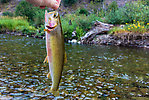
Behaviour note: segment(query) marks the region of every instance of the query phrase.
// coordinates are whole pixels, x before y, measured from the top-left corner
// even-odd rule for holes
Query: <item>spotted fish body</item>
[[[52,81],[52,85],[50,91],[48,92],[52,92],[54,95],[57,90],[58,90],[60,81],[61,80],[62,72],[64,64],[65,49],[64,46],[64,36],[63,36],[61,24],[60,17],[57,11],[55,11],[47,13],[47,10],[45,13],[45,24],[46,38],[46,42],[47,56],[45,60],[47,60],[49,64],[49,71],[50,71],[48,75],[48,77],[51,77]]]

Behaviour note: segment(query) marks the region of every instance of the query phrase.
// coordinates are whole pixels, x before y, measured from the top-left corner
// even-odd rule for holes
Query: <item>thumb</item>
[[[55,9],[55,10],[58,9],[58,8],[60,4],[60,1],[62,0],[48,0],[48,2],[46,4],[47,7]]]

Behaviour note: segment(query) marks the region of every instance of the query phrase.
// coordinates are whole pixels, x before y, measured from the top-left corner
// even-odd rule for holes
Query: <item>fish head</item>
[[[46,10],[45,12],[45,29],[48,31],[52,31],[53,30],[58,26],[59,22],[59,15],[57,11],[49,12],[49,14]]]

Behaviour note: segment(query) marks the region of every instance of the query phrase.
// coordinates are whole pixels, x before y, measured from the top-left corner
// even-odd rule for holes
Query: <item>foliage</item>
[[[0,0],[1,3],[6,3],[10,1],[11,0]]]
[[[85,34],[85,32],[86,32],[92,27],[93,21],[100,20],[98,21],[102,20],[97,16],[95,14],[91,14],[87,16],[85,15],[79,14],[81,15],[71,14],[69,14],[65,15],[62,19],[62,26],[65,37],[66,38],[72,38],[72,32],[75,31],[78,33],[76,34],[78,38],[79,38]]]
[[[34,16],[35,12],[35,11],[30,3],[29,3],[25,1],[21,1],[16,7],[16,8],[15,12],[16,16],[24,16],[28,17],[29,21],[33,21]]]
[[[40,37],[40,36],[44,36],[45,32],[44,33],[45,26],[44,25],[40,25],[42,26],[38,27],[38,31],[37,31],[35,36]]]
[[[89,13],[87,9],[83,8],[79,9],[79,14],[82,14],[89,15]]]
[[[147,30],[147,26],[145,26],[144,22],[141,22],[133,20],[133,23],[131,24],[127,24],[126,22],[126,26],[125,29],[134,33],[141,33],[141,34],[146,32]]]
[[[33,24],[37,26],[41,25],[42,23],[43,25],[44,19],[44,9],[41,9],[33,6],[29,3],[25,1],[22,1],[17,5],[16,10],[15,12],[16,16],[26,16],[31,24]]]
[[[70,6],[76,3],[78,1],[76,0],[63,0],[64,5],[65,7]]]
[[[142,34],[148,31],[149,27],[149,23],[145,24],[143,23],[145,22],[141,22],[133,20],[133,23],[130,24],[126,23],[126,25],[122,27],[116,27],[112,28],[109,32],[109,34],[117,34],[126,33],[137,34],[135,33],[139,34]]]
[[[118,5],[116,1],[112,1],[112,3],[108,6],[108,10],[109,12],[112,11],[112,12],[117,10],[118,9]]]
[[[141,0],[143,4],[149,6],[149,0]]]
[[[134,3],[127,3],[125,6],[120,8],[116,10],[112,10],[105,16],[106,20],[106,22],[114,24],[118,24],[131,23],[134,21],[132,20],[137,20],[145,23],[149,22],[149,7],[142,4],[143,3],[136,2]]]
[[[123,28],[119,27],[115,27],[113,28],[107,33],[112,34],[125,33],[127,31]]]
[[[89,0],[89,2],[94,3],[103,2],[105,0]]]
[[[7,16],[12,17],[13,15],[13,13],[8,11],[2,13],[3,16]]]
[[[29,25],[29,22],[22,17],[14,17],[2,16],[0,19],[0,31],[6,31],[4,30],[13,31],[20,31],[24,33],[25,34],[29,34],[27,35],[32,34],[36,32],[36,28],[32,26]]]
[[[35,12],[34,19],[34,25],[39,26],[44,24],[44,13],[45,13],[43,9],[38,8]]]

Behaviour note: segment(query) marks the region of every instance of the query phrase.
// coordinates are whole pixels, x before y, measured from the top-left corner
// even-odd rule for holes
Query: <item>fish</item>
[[[49,73],[47,75],[48,78],[52,80],[52,85],[50,89],[51,90],[46,93],[53,93],[54,96],[57,95],[55,96],[59,95],[58,90],[62,74],[62,71],[64,66],[64,62],[66,62],[66,56],[64,42],[64,37],[61,24],[60,16],[58,12],[57,11],[47,12],[47,9],[45,12],[45,28],[44,30],[46,34],[46,47],[47,55],[44,61],[45,64],[45,62],[49,63]]]

